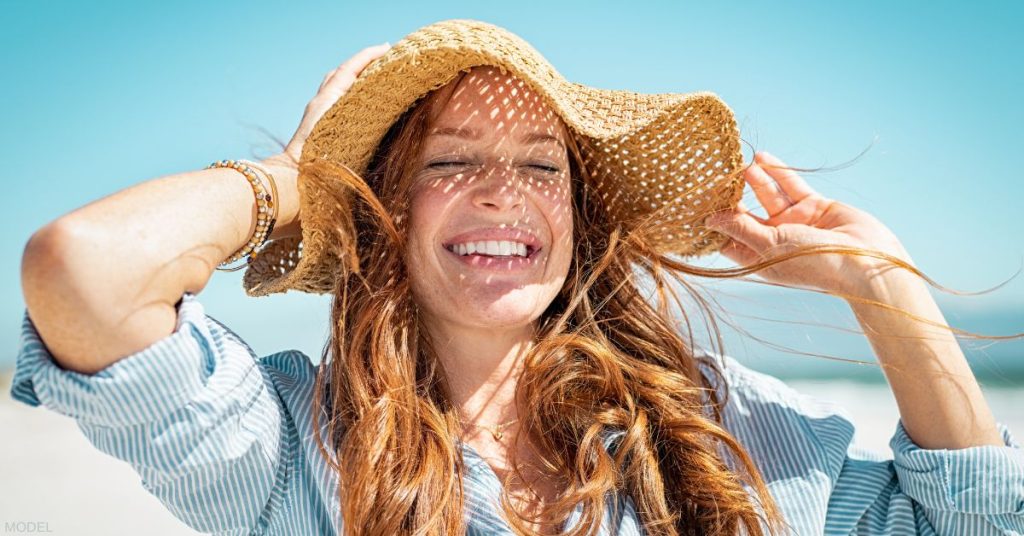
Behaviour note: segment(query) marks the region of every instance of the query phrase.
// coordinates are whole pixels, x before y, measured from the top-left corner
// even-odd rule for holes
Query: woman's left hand
[[[802,178],[777,158],[765,152],[757,152],[753,163],[743,174],[768,216],[767,220],[753,214],[741,202],[736,209],[710,216],[706,222],[709,227],[731,237],[720,253],[742,266],[812,245],[830,245],[849,246],[885,252],[913,265],[908,254],[891,230],[870,214],[844,203],[826,198],[808,186]],[[899,268],[884,260],[868,256],[827,253],[802,256],[787,260],[756,272],[758,276],[770,282],[850,294],[861,292],[880,268]]]

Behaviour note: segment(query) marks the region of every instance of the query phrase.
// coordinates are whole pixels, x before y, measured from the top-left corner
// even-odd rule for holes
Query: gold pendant
[[[495,440],[500,440],[503,436],[503,432],[499,430],[497,431],[492,431],[491,433]]]

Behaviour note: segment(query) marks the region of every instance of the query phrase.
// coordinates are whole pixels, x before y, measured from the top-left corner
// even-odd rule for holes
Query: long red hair
[[[606,494],[625,493],[631,497],[648,535],[712,534],[776,534],[786,524],[746,449],[722,426],[721,411],[729,395],[716,360],[694,351],[691,323],[671,282],[688,291],[714,334],[713,346],[721,354],[722,340],[707,299],[685,276],[740,277],[795,256],[816,253],[813,247],[737,269],[715,270],[693,266],[657,252],[644,237],[650,228],[641,223],[628,228],[607,218],[601,197],[590,188],[584,164],[585,141],[568,135],[573,187],[574,257],[563,288],[538,321],[537,340],[517,384],[522,436],[533,442],[552,478],[567,483],[561,495],[535,519],[515,510],[505,496],[501,505],[516,533],[529,534],[525,520],[560,527],[578,503],[584,505],[582,518],[572,534],[595,534],[604,514]],[[316,381],[315,431],[322,411],[327,417],[328,438],[317,435],[318,446],[340,476],[339,498],[346,534],[381,535],[452,535],[465,533],[462,456],[454,441],[462,432],[457,409],[451,403],[447,381],[426,330],[420,326],[403,259],[411,167],[429,125],[430,111],[442,92],[435,90],[416,103],[393,124],[375,152],[364,178],[323,160],[304,163],[299,170],[304,180],[343,183],[347,192],[335,200],[349,208],[331,231],[338,257],[351,261],[339,275],[331,311],[332,333]],[[604,431],[625,431],[612,456],[601,444]],[[638,282],[637,267],[648,279],[657,299],[650,303]],[[672,305],[685,321],[686,330],[679,329]],[[919,274],[897,258],[889,260]]]

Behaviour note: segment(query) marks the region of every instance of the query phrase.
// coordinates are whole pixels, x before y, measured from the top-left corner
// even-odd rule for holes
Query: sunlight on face
[[[503,75],[494,67],[476,67],[455,87],[453,83],[439,90],[451,98],[433,111],[427,137],[414,169],[411,197],[407,259],[414,294],[421,309],[430,317],[465,326],[500,328],[528,325],[538,318],[553,300],[565,280],[572,256],[572,216],[569,161],[566,145],[567,130],[558,116],[521,80]]]

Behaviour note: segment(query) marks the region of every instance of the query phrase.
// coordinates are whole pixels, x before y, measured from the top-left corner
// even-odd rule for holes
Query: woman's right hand
[[[315,96],[306,106],[303,117],[298,128],[285,149],[284,154],[297,164],[299,160],[303,146],[306,139],[319,119],[351,86],[361,71],[371,62],[382,55],[390,48],[390,44],[385,43],[380,45],[365,48],[337,67],[326,74]]]
[[[386,43],[363,49],[339,66],[326,74],[316,94],[306,107],[300,125],[283,152],[265,159],[261,162],[269,167],[275,178],[279,191],[279,217],[271,236],[273,240],[288,237],[301,236],[301,220],[299,194],[297,188],[297,171],[303,145],[316,123],[329,108],[349,89],[360,72],[370,63],[388,50],[391,46]]]

